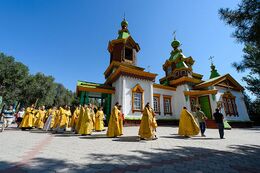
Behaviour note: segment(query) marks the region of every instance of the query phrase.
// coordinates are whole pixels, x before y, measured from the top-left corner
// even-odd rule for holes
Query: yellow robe
[[[180,117],[179,125],[179,129],[178,134],[180,135],[187,136],[191,136],[198,135],[200,130],[198,125],[196,121],[191,113],[185,109],[182,109]]]
[[[120,110],[118,115],[119,123],[119,131],[120,135],[123,135],[123,118]]]
[[[80,112],[80,109],[77,107],[74,112],[72,118],[71,117],[70,127],[74,129],[76,126]]]
[[[55,114],[54,120],[53,129],[56,129],[58,127],[60,120],[60,112],[61,111],[57,110],[56,109]]]
[[[32,128],[33,126],[33,122],[35,110],[33,108],[29,107],[28,107],[25,112],[23,119],[19,127],[22,128]]]
[[[38,129],[42,129],[44,125],[44,120],[46,112],[45,110],[39,110],[37,113],[37,117],[36,115],[37,119],[35,123],[35,127],[40,128]]]
[[[36,127],[36,123],[39,116],[38,113],[39,110],[38,109],[34,109],[33,120],[33,127]]]
[[[92,132],[93,127],[92,120],[90,114],[90,110],[91,109],[87,108],[83,111],[83,114],[81,122],[80,128],[78,133],[82,135],[90,135]]]
[[[92,123],[93,130],[95,130],[95,113],[93,109],[90,109],[90,115]]]
[[[111,115],[109,119],[108,129],[107,132],[107,136],[110,137],[115,137],[120,136],[119,123],[118,117],[119,113],[119,111],[117,107],[115,105],[112,110]]]
[[[58,127],[61,128],[67,128],[68,126],[69,120],[69,116],[70,118],[71,114],[70,110],[65,110],[67,109],[60,108],[60,119]]]
[[[95,118],[95,129],[96,131],[100,131],[104,130],[104,125],[103,118],[104,120],[104,115],[103,111],[97,111]]]
[[[76,133],[78,133],[80,129],[82,122],[82,121],[84,114],[85,108],[81,107],[79,113],[78,120],[77,120],[75,129]]]
[[[140,138],[149,139],[153,139],[155,136],[155,129],[157,126],[157,125],[156,121],[154,117],[153,110],[151,108],[147,107],[145,107],[143,113],[140,125],[139,131],[138,135],[139,133]]]

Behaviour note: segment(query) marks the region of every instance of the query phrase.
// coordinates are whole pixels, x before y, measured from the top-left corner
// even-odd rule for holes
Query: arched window
[[[143,107],[144,102],[143,104],[144,97],[143,95],[144,91],[140,85],[138,83],[132,90],[132,112],[139,112],[143,111],[143,110],[144,105]]]
[[[238,116],[238,113],[236,103],[235,101],[236,97],[232,95],[233,94],[229,91],[226,92],[222,95],[224,107],[226,115],[233,116],[231,115],[235,116]]]

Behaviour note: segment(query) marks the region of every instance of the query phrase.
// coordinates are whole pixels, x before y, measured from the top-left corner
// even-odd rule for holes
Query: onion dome
[[[125,17],[121,23],[122,28],[129,26],[128,25],[128,23],[125,19]]]
[[[174,38],[174,40],[171,44],[172,47],[174,48],[178,48],[180,46],[180,42]]]

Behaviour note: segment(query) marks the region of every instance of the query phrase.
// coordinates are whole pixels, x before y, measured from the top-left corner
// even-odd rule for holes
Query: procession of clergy
[[[23,130],[35,128],[41,129],[47,131],[52,131],[55,133],[61,133],[66,131],[66,129],[71,128],[71,131],[77,134],[84,135],[91,135],[93,131],[101,132],[105,130],[104,125],[104,117],[103,108],[99,107],[97,111],[94,111],[94,105],[90,104],[86,105],[78,106],[72,114],[70,109],[67,105],[58,109],[54,107],[46,111],[44,106],[40,107],[39,110],[35,109],[35,106],[33,105],[27,108],[24,115],[19,127]],[[143,111],[142,117],[138,134],[141,140],[153,140],[157,139],[155,132],[158,125],[157,125],[155,113],[148,103],[147,103]],[[117,102],[112,109],[111,114],[109,118],[107,132],[107,137],[117,137],[123,135],[123,115],[121,111],[120,112],[121,106]],[[181,113],[179,127],[179,134],[185,136],[193,136],[199,134],[199,127],[197,123],[191,113],[184,107]]]

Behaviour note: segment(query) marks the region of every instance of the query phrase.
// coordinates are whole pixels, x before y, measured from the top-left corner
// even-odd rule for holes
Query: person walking
[[[221,139],[224,139],[224,123],[223,121],[224,117],[222,113],[220,113],[218,108],[214,110],[216,111],[213,115],[215,119],[215,123],[216,122],[218,127],[219,133]]]
[[[194,136],[199,134],[199,127],[195,119],[192,114],[188,111],[186,107],[183,107],[182,111],[181,109],[179,124],[178,134],[187,138]]]
[[[195,116],[198,120],[201,133],[201,136],[204,137],[205,137],[205,133],[204,135],[206,128],[206,121],[205,121],[207,118],[205,115],[203,111],[202,112],[198,106],[195,114]]]
[[[107,137],[116,137],[120,136],[120,130],[118,117],[119,113],[118,107],[119,105],[118,101],[113,108],[111,112],[111,114],[109,120],[107,132]]]
[[[138,135],[140,136],[140,140],[154,140],[159,139],[156,136],[155,131],[157,124],[154,116],[155,114],[152,108],[150,107],[149,102],[148,102],[145,107],[143,113],[139,129],[139,131]]]
[[[99,132],[104,130],[104,123],[103,119],[104,119],[103,107],[101,107],[103,106],[99,107],[97,113],[96,111],[95,120],[95,131],[98,131]]]

